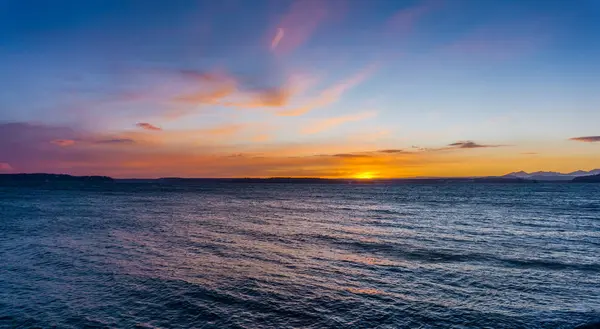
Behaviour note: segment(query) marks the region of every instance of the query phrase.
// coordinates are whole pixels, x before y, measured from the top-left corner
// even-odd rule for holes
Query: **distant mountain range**
[[[574,178],[597,175],[600,175],[600,169],[593,169],[595,170],[587,171],[580,170],[573,172],[569,173],[549,172],[541,171],[529,173],[522,171],[510,173],[501,177],[508,178],[519,178],[531,180],[542,181],[570,181],[574,179]]]

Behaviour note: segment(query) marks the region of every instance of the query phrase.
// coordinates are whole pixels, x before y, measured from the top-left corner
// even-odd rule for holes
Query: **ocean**
[[[236,183],[170,184],[132,182],[86,187],[35,188],[0,187],[0,328],[466,328],[573,328],[579,325],[600,321],[600,184],[402,184],[388,185]]]

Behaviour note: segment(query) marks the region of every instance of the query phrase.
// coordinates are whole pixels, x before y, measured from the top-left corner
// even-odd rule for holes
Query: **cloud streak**
[[[341,154],[336,154],[332,155],[333,157],[344,158],[369,158],[373,156],[366,154],[357,154],[347,153],[343,153]]]
[[[448,145],[451,148],[467,149],[488,148],[492,148],[504,146],[505,145],[491,145],[479,144],[475,142],[471,141],[460,141],[458,142],[452,143]]]
[[[392,154],[407,153],[411,153],[406,151],[405,151],[401,149],[382,149],[384,150],[379,150],[375,152],[382,153]]]
[[[317,97],[312,99],[302,106],[277,112],[278,116],[299,116],[307,113],[317,108],[325,107],[338,101],[342,97],[345,92],[363,82],[366,78],[372,74],[375,69],[375,66],[370,66],[348,79],[339,82],[322,91]]]
[[[284,85],[275,87],[258,89],[247,88],[240,78],[221,73],[210,73],[198,72],[191,70],[182,70],[180,72],[183,77],[190,80],[194,84],[193,87],[197,91],[189,92],[174,96],[171,100],[176,104],[199,105],[219,105],[223,106],[241,108],[282,107],[287,105],[294,92],[293,79],[288,79]]]
[[[137,123],[136,126],[145,130],[156,131],[162,131],[162,128],[159,127],[145,122],[139,122],[141,123]]]
[[[442,0],[425,0],[427,1],[422,1],[418,4],[401,10],[397,12],[388,20],[387,24],[390,31],[395,36],[404,36],[411,32],[420,19],[421,19],[426,15],[442,7],[444,3]]]
[[[321,120],[313,123],[309,126],[302,129],[302,133],[307,134],[314,134],[322,132],[326,130],[331,129],[346,123],[351,122],[360,121],[374,117],[378,114],[374,111],[369,111],[360,113],[330,118]]]
[[[133,144],[136,142],[132,139],[128,138],[111,138],[107,139],[101,139],[92,141],[93,144]]]
[[[283,28],[279,28],[278,27],[277,32],[272,41],[271,46],[271,50],[275,50],[277,47],[279,43],[284,36],[285,33]]]
[[[582,137],[574,137],[569,139],[570,141],[587,142],[587,143],[600,142],[600,136],[586,136]]]
[[[316,0],[297,0],[293,2],[288,11],[280,20],[276,33],[271,43],[271,50],[277,55],[282,55],[289,54],[302,45],[307,42],[327,16],[328,12],[326,1]]]
[[[66,147],[74,145],[76,142],[75,140],[65,139],[55,139],[57,140],[53,140],[49,143],[62,147]]]

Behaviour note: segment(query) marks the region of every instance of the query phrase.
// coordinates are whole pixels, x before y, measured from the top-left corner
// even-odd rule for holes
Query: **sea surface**
[[[0,187],[0,328],[450,328],[572,328],[581,324],[600,321],[600,184],[425,184],[369,185],[212,183],[200,184],[115,183],[103,187],[47,188]]]

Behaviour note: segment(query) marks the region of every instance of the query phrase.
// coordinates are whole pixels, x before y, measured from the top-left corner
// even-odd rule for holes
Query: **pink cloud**
[[[329,118],[315,122],[314,122],[309,126],[303,129],[301,133],[308,134],[313,134],[321,132],[329,129],[334,128],[345,123],[357,121],[361,121],[375,116],[378,114],[374,111],[370,111],[366,112],[361,113]]]
[[[2,162],[0,162],[0,171],[9,171],[13,170],[12,166],[8,163]]]
[[[66,139],[56,139],[51,141],[52,144],[62,147],[66,147],[74,145],[76,143],[74,140]]]
[[[297,116],[305,114],[316,108],[324,107],[333,103],[334,103],[340,99],[346,91],[356,86],[362,82],[374,72],[376,66],[373,65],[361,71],[355,75],[345,80],[339,82],[322,91],[318,96],[310,100],[300,107],[284,110],[277,113],[280,116]]]
[[[327,17],[328,11],[326,1],[318,0],[295,0],[292,4],[288,12],[282,18],[273,34],[271,45],[271,49],[277,54],[286,54],[291,52],[309,40],[309,39],[316,31],[320,23]]]
[[[569,139],[569,140],[574,141],[591,143],[598,142],[600,142],[600,136],[585,136],[583,137],[574,137]]]
[[[162,129],[162,128],[155,126],[149,123],[143,122],[139,122],[141,123],[137,123],[136,126],[143,129],[153,131],[161,131]]]

